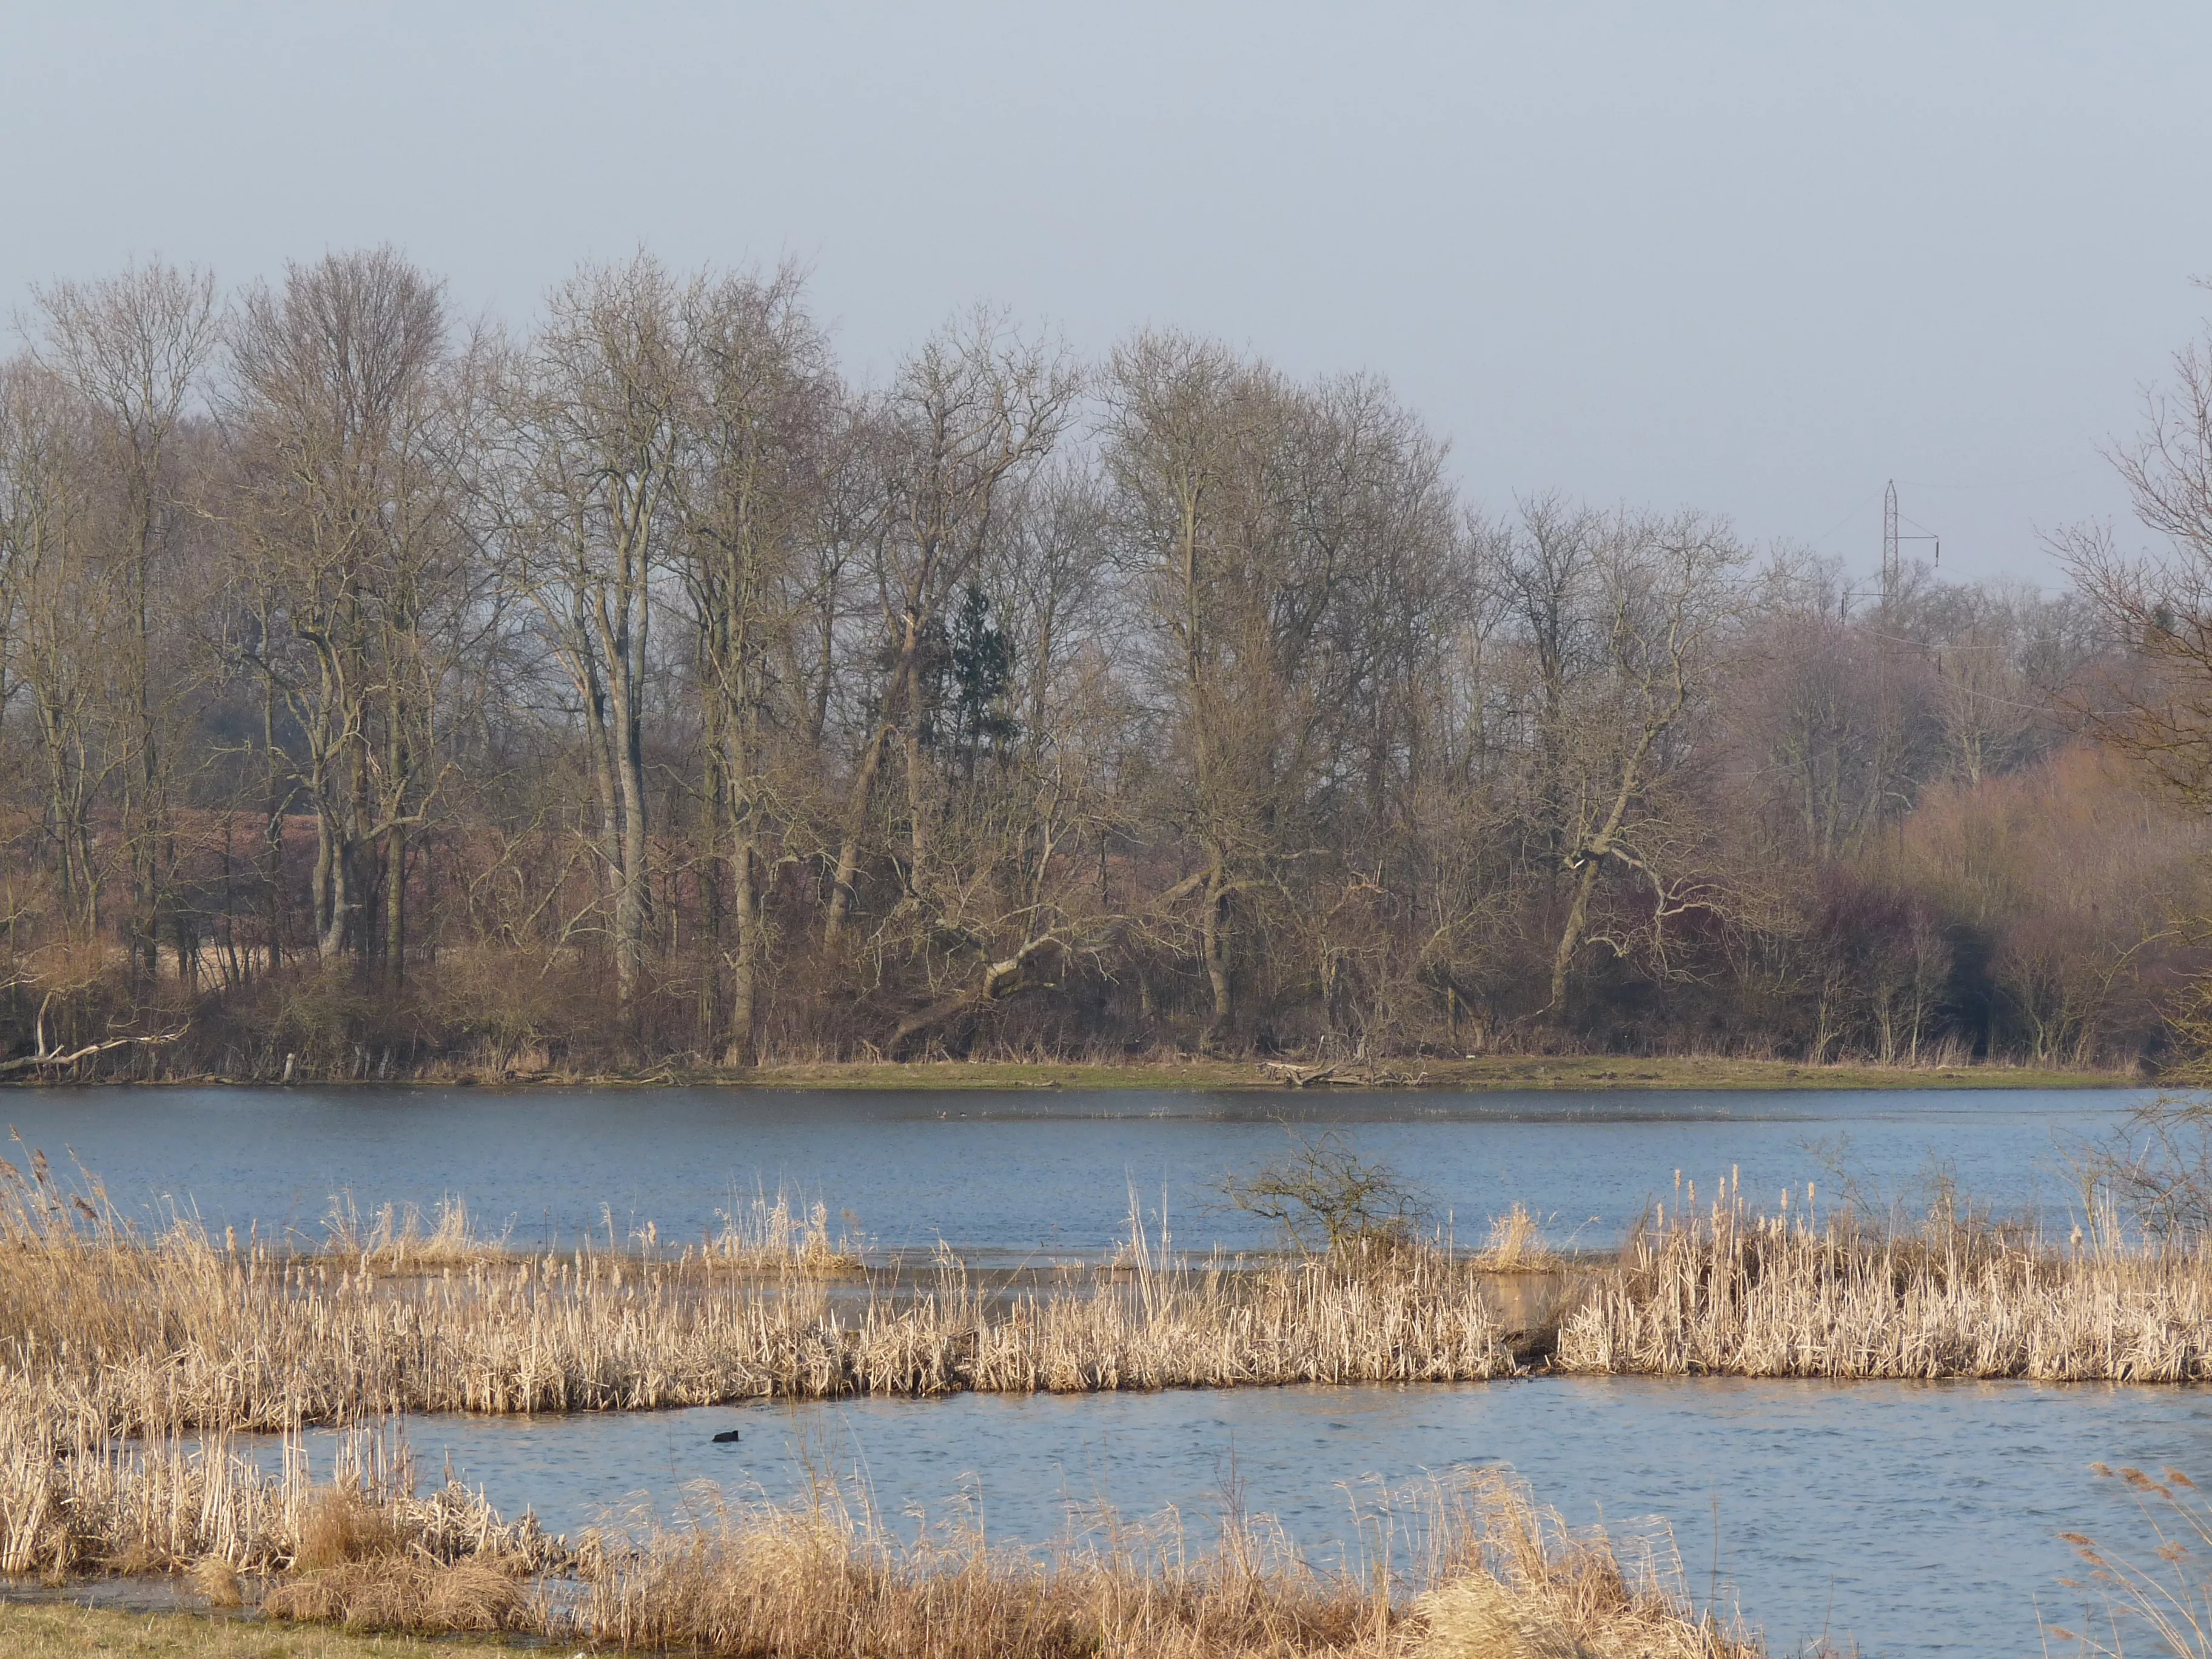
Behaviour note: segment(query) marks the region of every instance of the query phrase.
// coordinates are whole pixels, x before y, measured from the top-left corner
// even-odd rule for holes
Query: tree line
[[[1743,544],[1722,516],[1525,496],[1499,512],[1463,499],[1438,438],[1372,375],[1297,378],[1223,343],[1155,329],[1091,362],[992,309],[957,316],[872,386],[846,375],[797,270],[678,273],[649,257],[578,270],[526,329],[465,324],[436,278],[379,248],[327,256],[236,294],[159,263],[35,290],[0,374],[0,1033],[12,1068],[357,1076],[973,1053],[1099,1056],[1170,1050],[1349,1057],[1569,1049],[2114,1064],[2160,1054],[2174,998],[2202,968],[2203,808],[2212,798],[2211,559],[2200,357],[2121,464],[2161,554],[2129,560],[2106,529],[2067,532],[2068,592],[1943,581],[1924,568],[1869,592],[1834,561]]]

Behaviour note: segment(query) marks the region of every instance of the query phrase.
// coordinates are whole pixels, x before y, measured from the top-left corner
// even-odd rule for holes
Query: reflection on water
[[[1933,1165],[1949,1167],[1965,1192],[2007,1209],[2066,1202],[2056,1143],[2106,1131],[2145,1095],[2124,1091],[1576,1092],[1331,1096],[1073,1091],[780,1093],[718,1090],[96,1089],[25,1091],[5,1103],[24,1140],[58,1157],[67,1147],[127,1206],[189,1203],[213,1224],[319,1232],[332,1194],[424,1206],[458,1193],[493,1231],[512,1221],[517,1242],[539,1245],[656,1223],[662,1241],[696,1238],[738,1195],[787,1185],[850,1212],[884,1250],[928,1250],[940,1237],[982,1261],[1099,1251],[1120,1235],[1133,1185],[1152,1208],[1164,1193],[1179,1248],[1262,1243],[1256,1223],[1209,1206],[1211,1183],[1279,1153],[1285,1114],[1344,1129],[1362,1153],[1412,1175],[1466,1236],[1518,1200],[1546,1216],[1554,1241],[1609,1242],[1652,1196],[1672,1200],[1676,1170],[1706,1193],[1733,1167],[1751,1199],[1813,1180],[1832,1194],[1839,1164],[1881,1197],[1911,1196]]]
[[[1872,1655],[2038,1653],[2037,1613],[2069,1623],[2076,1603],[2057,1581],[2076,1563],[2056,1534],[2079,1528],[2149,1561],[2155,1542],[2113,1484],[2090,1476],[2092,1461],[2212,1472],[2212,1413],[2204,1394],[2183,1388],[1539,1378],[1515,1383],[866,1401],[526,1419],[417,1418],[407,1432],[421,1467],[434,1478],[445,1462],[510,1512],[532,1504],[550,1528],[569,1531],[644,1503],[670,1520],[696,1511],[702,1480],[735,1497],[800,1499],[823,1477],[859,1475],[882,1516],[901,1527],[963,1496],[997,1541],[1048,1541],[1065,1527],[1068,1506],[1105,1501],[1132,1518],[1176,1506],[1203,1533],[1232,1477],[1249,1513],[1273,1515],[1311,1555],[1336,1559],[1358,1539],[1354,1507],[1373,1505],[1378,1491],[1472,1464],[1509,1463],[1577,1523],[1602,1519],[1626,1531],[1651,1516],[1671,1524],[1695,1595],[1731,1585],[1779,1653],[1827,1632]],[[711,1437],[735,1426],[742,1440],[717,1445]]]

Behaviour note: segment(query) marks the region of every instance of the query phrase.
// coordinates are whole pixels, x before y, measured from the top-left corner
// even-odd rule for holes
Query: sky
[[[2104,453],[2142,428],[2145,399],[2212,312],[2212,6],[2144,0],[2118,8],[2005,0],[1833,4],[500,4],[129,7],[0,7],[0,317],[21,311],[37,282],[111,272],[134,255],[204,264],[231,285],[281,276],[286,260],[386,241],[447,279],[458,309],[519,322],[577,261],[650,249],[678,267],[801,262],[851,371],[879,379],[927,331],[978,300],[1000,304],[1092,356],[1146,324],[1214,335],[1299,374],[1375,371],[1444,437],[1468,495],[1494,511],[1547,489],[1609,505],[1723,513],[1754,544],[1790,544],[1875,571],[1884,482],[1895,478],[1908,525],[1942,534],[1944,574],[2057,583],[2044,535],[2095,518],[2142,544]]]

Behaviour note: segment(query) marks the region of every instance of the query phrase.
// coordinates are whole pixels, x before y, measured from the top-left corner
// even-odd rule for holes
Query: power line
[[[1887,607],[1894,604],[1901,590],[1902,574],[1900,543],[1906,540],[1933,542],[1935,562],[1940,566],[1941,549],[1940,536],[1911,522],[1925,533],[1904,535],[1899,529],[1900,515],[1896,485],[1894,479],[1888,482],[1884,498],[1884,519],[1881,572],[1882,604]]]
[[[2043,483],[2059,482],[2102,470],[2102,464],[2090,464],[2066,471],[2018,479],[1977,483],[1948,483],[1907,480],[1903,482],[1909,488],[1944,491],[1976,491],[2023,488]]]

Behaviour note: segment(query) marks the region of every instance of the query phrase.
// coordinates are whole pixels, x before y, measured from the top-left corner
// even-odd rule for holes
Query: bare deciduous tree
[[[318,852],[311,889],[319,954],[327,962],[348,951],[366,958],[381,946],[395,975],[404,969],[408,830],[420,823],[436,787],[437,727],[476,587],[456,520],[457,386],[439,286],[386,248],[292,266],[281,289],[249,294],[231,337],[235,390],[227,409],[240,458],[235,510],[248,629],[237,643],[244,658],[287,704],[302,744],[296,785],[316,814]],[[364,910],[381,890],[381,930]]]
[[[131,266],[113,278],[91,283],[58,283],[34,292],[43,326],[36,355],[81,398],[101,487],[83,555],[102,566],[123,627],[111,631],[105,647],[127,721],[119,826],[129,849],[132,955],[149,980],[156,975],[167,892],[175,854],[172,809],[179,721],[186,666],[163,650],[179,633],[161,613],[175,603],[182,510],[176,449],[198,380],[216,343],[218,319],[210,274],[153,263]]]
[[[684,405],[695,371],[678,286],[657,262],[641,254],[623,267],[587,266],[550,296],[548,320],[520,356],[511,383],[507,430],[515,466],[502,530],[512,580],[539,612],[549,648],[566,671],[581,723],[599,817],[599,847],[609,897],[617,1002],[633,1009],[642,985],[651,902],[645,735],[654,585],[673,552],[689,459]]]

